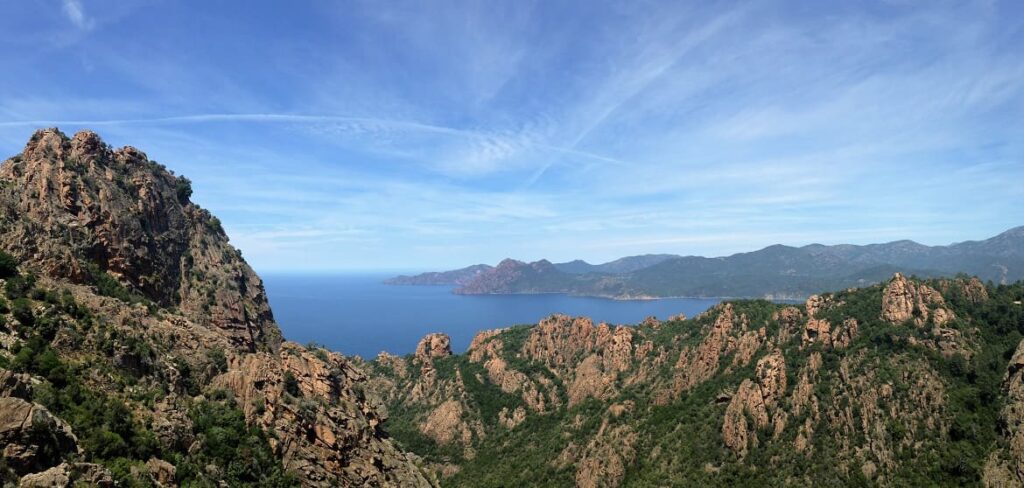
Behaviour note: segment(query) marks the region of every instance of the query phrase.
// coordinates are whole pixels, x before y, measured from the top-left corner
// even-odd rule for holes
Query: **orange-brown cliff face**
[[[101,141],[97,134],[83,130],[70,139],[55,128],[36,131],[21,154],[5,162],[0,169],[3,230],[0,246],[50,277],[84,283],[95,281],[94,273],[105,271],[127,286],[164,307],[176,307],[194,321],[223,329],[236,347],[248,349],[276,349],[281,342],[261,281],[230,244],[217,219],[191,202],[189,182],[147,158],[144,153],[130,146],[114,150]]]
[[[39,289],[59,290],[67,296],[59,302],[30,299],[32,314],[58,325],[48,345],[68,364],[89,364],[96,373],[84,377],[88,388],[125,403],[136,422],[150,425],[158,446],[167,451],[196,449],[203,441],[193,433],[190,411],[205,398],[228,391],[248,423],[268,432],[272,452],[304,486],[430,486],[411,456],[399,450],[383,429],[386,416],[377,402],[365,395],[367,380],[344,356],[283,341],[268,304],[261,281],[232,246],[216,218],[190,201],[188,181],[175,176],[134,148],[111,149],[92,132],[82,131],[70,139],[54,128],[35,132],[23,152],[0,165],[0,249],[19,259],[21,271],[39,274]],[[68,433],[57,447],[39,445],[19,431],[0,426],[0,437],[6,436],[4,459],[22,459],[16,472],[27,486],[48,486],[59,479],[100,482],[110,477],[103,467],[79,462],[83,446],[57,417],[49,431]],[[0,367],[0,403],[0,424],[26,410],[41,418],[50,414],[18,385],[45,382],[43,378],[18,379]],[[5,319],[0,324],[0,360],[11,361],[14,349],[34,333],[30,321]],[[158,482],[174,482],[174,464],[153,457],[140,472]],[[132,396],[137,391],[164,392],[148,404]],[[213,466],[205,476],[217,480],[220,468]],[[131,387],[125,389],[121,376],[130,377]]]

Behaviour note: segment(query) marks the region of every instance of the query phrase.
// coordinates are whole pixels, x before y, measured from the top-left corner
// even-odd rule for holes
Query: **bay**
[[[326,275],[264,274],[263,279],[275,317],[287,339],[301,343],[316,342],[341,353],[371,359],[381,351],[402,355],[413,352],[419,340],[428,333],[443,332],[451,337],[453,350],[458,353],[466,349],[474,335],[481,330],[523,324],[533,324],[554,313],[588,316],[597,322],[634,325],[651,315],[663,319],[681,312],[690,317],[715,305],[720,300],[681,298],[650,300],[616,300],[555,294],[519,295],[455,295],[449,286],[394,286],[381,283],[393,274],[366,273]]]

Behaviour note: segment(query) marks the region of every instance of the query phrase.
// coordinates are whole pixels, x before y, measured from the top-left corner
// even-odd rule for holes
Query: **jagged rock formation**
[[[79,482],[102,485],[129,477],[166,486],[197,478],[213,482],[249,476],[257,483],[289,483],[288,478],[273,472],[275,462],[305,486],[429,486],[414,458],[397,448],[382,427],[387,417],[365,393],[367,378],[341,355],[282,341],[260,280],[229,242],[217,219],[190,201],[190,185],[132,147],[112,149],[91,132],[80,132],[70,139],[54,128],[35,132],[23,152],[0,165],[0,249],[20,262],[18,275],[0,280],[8,298],[0,298],[0,433],[4,449],[0,477],[20,475],[23,486],[67,486]],[[228,455],[211,447],[219,440],[209,433],[220,422],[235,430],[253,426],[263,433],[233,440],[246,449],[267,449],[274,459],[254,458],[248,469],[257,470],[257,461],[272,471],[232,471],[201,456]],[[90,422],[99,412],[83,416],[75,412],[95,407],[117,413],[117,430]],[[116,456],[135,460],[130,472],[105,470],[101,465]],[[86,438],[76,437],[75,424],[86,430]],[[185,471],[168,461],[187,462]],[[242,426],[231,424],[235,411]],[[60,415],[74,415],[68,423]]]
[[[1005,424],[1004,434],[1007,445],[991,454],[985,467],[985,481],[988,486],[1024,486],[1024,340],[1016,349],[1009,363],[1002,386],[1007,396],[1007,400],[1000,417]]]
[[[725,421],[722,428],[722,435],[725,445],[743,457],[747,454],[748,445],[752,444],[756,447],[757,437],[753,429],[763,429],[772,424],[774,415],[775,430],[781,433],[785,426],[785,412],[775,416],[779,400],[783,397],[786,389],[786,380],[785,359],[780,351],[776,351],[758,360],[755,379],[746,379],[741,383],[737,392],[733,395],[725,413]],[[747,417],[752,419],[754,425],[748,425]]]
[[[56,129],[46,129],[35,132],[21,154],[5,162],[0,169],[3,232],[0,236],[0,247],[50,277],[80,283],[95,282],[98,272],[107,272],[124,285],[164,307],[178,307],[191,321],[222,328],[237,347],[276,349],[282,339],[275,325],[261,281],[230,244],[217,218],[190,202],[190,183],[148,159],[144,153],[130,146],[115,150],[103,143],[95,133],[83,130],[70,139]]]
[[[882,315],[883,319],[891,323],[897,324],[905,322],[913,318],[916,325],[923,325],[930,317],[936,325],[941,326],[955,318],[952,313],[944,307],[945,303],[941,294],[927,285],[910,282],[901,273],[896,273],[885,289],[882,299],[883,306]]]
[[[450,338],[447,334],[436,333],[425,336],[418,344],[416,349],[415,356],[423,362],[427,362],[437,358],[449,357],[452,353],[450,343]]]
[[[441,339],[426,337],[415,355],[400,357],[385,355],[362,366],[400,429],[393,431],[398,441],[417,447],[437,481],[447,486],[687,486],[730,485],[739,480],[767,485],[868,484],[895,486],[937,483],[1019,486],[1024,477],[1024,441],[1020,403],[1024,351],[1011,360],[1006,348],[1020,339],[1016,330],[1024,316],[1018,304],[1024,285],[985,286],[975,279],[914,280],[898,274],[886,283],[815,296],[798,306],[756,301],[725,302],[692,319],[648,320],[634,327],[595,324],[587,318],[554,315],[533,326],[479,332],[464,355],[428,354]],[[998,415],[1008,428],[1005,442],[996,437]]]

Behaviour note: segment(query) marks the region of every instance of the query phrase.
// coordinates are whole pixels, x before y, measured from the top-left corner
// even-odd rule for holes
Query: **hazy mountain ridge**
[[[439,285],[463,285],[470,282],[482,273],[493,269],[493,267],[485,264],[478,264],[455,270],[440,272],[428,272],[410,276],[408,275],[402,275],[391,278],[384,281],[385,284],[394,285],[418,285],[422,286]]]
[[[558,270],[566,273],[577,274],[599,273],[610,274],[621,274],[635,271],[681,256],[670,254],[646,254],[644,255],[630,256],[622,258],[602,264],[594,265],[582,260],[576,260],[564,263],[555,263],[554,265]]]
[[[1024,278],[1024,227],[1017,227],[983,241],[969,241],[943,246],[927,246],[908,240],[866,245],[828,245],[814,244],[801,247],[774,245],[757,251],[714,258],[694,256],[652,255],[628,257],[600,265],[591,265],[582,261],[552,264],[544,260],[534,263],[506,260],[501,265],[475,273],[474,277],[458,285],[454,292],[464,294],[560,293],[615,298],[702,297],[756,297],[800,299],[825,290],[862,286],[875,282],[897,271],[923,277],[952,276],[961,273],[1000,283],[1008,283]]]

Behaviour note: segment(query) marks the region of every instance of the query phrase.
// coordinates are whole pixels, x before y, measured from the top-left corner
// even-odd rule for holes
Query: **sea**
[[[361,273],[328,275],[262,274],[266,289],[276,319],[287,339],[305,344],[313,341],[340,353],[371,359],[383,350],[398,355],[412,354],[420,338],[429,333],[442,332],[451,336],[452,349],[457,353],[465,351],[474,335],[481,330],[525,324],[533,324],[554,313],[588,316],[596,322],[635,325],[650,315],[662,319],[681,313],[691,317],[717,304],[719,299],[672,298],[653,300],[617,300],[556,294],[512,295],[455,295],[451,286],[400,286],[383,284],[393,273]]]

